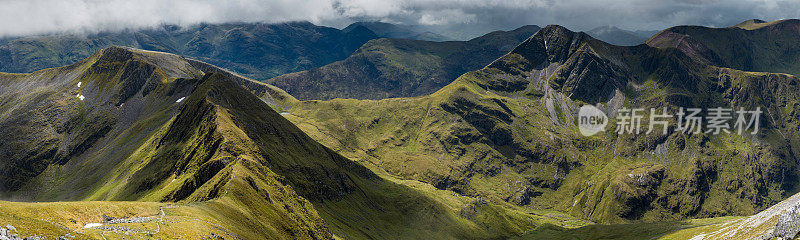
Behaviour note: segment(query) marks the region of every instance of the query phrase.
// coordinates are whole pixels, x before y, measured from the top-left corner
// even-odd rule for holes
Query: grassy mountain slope
[[[204,63],[185,59],[176,55],[117,47],[101,50],[87,59],[66,67],[42,70],[29,74],[1,74],[0,107],[4,110],[0,120],[4,142],[0,144],[3,159],[0,163],[0,195],[4,199],[18,201],[74,201],[55,203],[29,203],[1,202],[4,210],[0,215],[0,223],[12,223],[27,227],[24,233],[58,237],[68,232],[82,237],[102,239],[111,234],[125,234],[99,228],[83,229],[82,224],[101,221],[99,213],[120,217],[147,216],[160,219],[146,224],[107,225],[131,227],[141,236],[161,238],[184,237],[210,237],[210,233],[244,239],[328,239],[336,237],[351,239],[395,238],[418,239],[504,238],[518,235],[543,224],[580,226],[586,223],[553,211],[534,211],[437,190],[423,183],[397,179],[380,172],[375,172],[340,155],[316,142],[274,110],[298,101],[276,88],[249,80]],[[52,217],[41,221],[41,211]],[[89,205],[80,201],[102,201]]]
[[[691,56],[721,67],[726,67],[748,71],[786,73],[796,75],[800,74],[800,20],[794,19],[776,21],[767,23],[762,21],[750,20],[732,27],[724,28],[713,28],[697,26],[680,26],[667,29],[654,36],[646,44],[660,48],[675,47]]]
[[[332,28],[317,26],[307,22],[295,22],[278,24],[246,23],[204,24],[183,28],[172,26],[163,26],[155,29],[131,30],[83,35],[54,35],[25,37],[11,40],[0,45],[0,72],[30,72],[41,69],[68,65],[88,57],[95,52],[113,45],[126,46],[149,50],[174,53],[195,58],[229,69],[258,80],[263,80],[279,75],[320,66],[345,58],[365,42],[378,36],[363,27],[346,32]]]
[[[552,209],[601,223],[621,223],[633,221],[666,221],[697,217],[752,214],[781,200],[796,191],[797,167],[797,78],[791,75],[749,72],[713,66],[697,60],[674,48],[660,49],[643,45],[632,47],[614,46],[557,26],[548,26],[487,67],[463,75],[436,93],[420,97],[374,100],[337,99],[326,101],[307,101],[296,103],[287,117],[315,139],[350,158],[376,165],[401,178],[414,179],[468,196],[479,196],[492,202],[517,205],[529,209]],[[665,135],[619,135],[614,124],[602,134],[587,138],[578,133],[574,122],[578,107],[586,103],[597,104],[613,118],[620,107],[668,107],[674,114],[678,107],[738,107],[763,109],[761,132],[755,136],[730,134],[686,134],[671,131]],[[668,129],[675,130],[674,119]],[[646,115],[642,124],[647,128]]]
[[[498,31],[467,41],[434,42],[404,39],[378,39],[369,41],[347,59],[321,67],[281,76],[266,81],[285,90],[299,99],[329,99],[338,98],[379,99],[393,97],[419,96],[432,93],[451,82],[463,73],[481,68],[487,65],[493,60],[501,56],[538,30],[538,26],[525,26],[509,32]]]

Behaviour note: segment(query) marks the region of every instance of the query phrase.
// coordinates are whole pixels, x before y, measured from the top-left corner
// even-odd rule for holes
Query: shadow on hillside
[[[553,225],[544,225],[539,227],[532,231],[525,234],[518,239],[572,239],[576,240],[615,239],[654,239],[671,233],[679,230],[697,226],[686,222],[658,222],[656,223],[637,223],[625,224],[599,225],[591,225],[573,229],[569,229]]]

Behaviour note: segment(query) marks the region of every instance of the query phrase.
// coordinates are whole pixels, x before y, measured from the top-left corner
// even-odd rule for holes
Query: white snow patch
[[[280,115],[290,115],[290,113],[288,112],[281,112]]]
[[[185,98],[186,97],[182,97],[180,98],[175,102],[178,103],[182,102]]]
[[[79,82],[77,85],[78,88],[80,88],[82,84],[82,82]]]
[[[86,224],[83,228],[85,229],[97,227],[104,225],[100,223],[90,223]]]
[[[82,101],[86,98],[82,95],[81,94],[77,94],[76,98],[77,97],[78,98]]]

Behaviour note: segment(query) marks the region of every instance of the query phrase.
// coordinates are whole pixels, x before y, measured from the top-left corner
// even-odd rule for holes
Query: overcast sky
[[[422,25],[443,29],[468,27],[476,31],[510,29],[529,24],[544,26],[550,24],[559,24],[575,30],[588,30],[595,27],[609,25],[632,30],[657,30],[676,25],[729,26],[747,19],[757,18],[767,20],[790,18],[800,18],[800,0],[461,0],[226,0],[0,0],[0,36],[8,36],[63,32],[109,30],[155,26],[166,23],[184,25],[202,22],[214,23],[235,21],[258,22],[275,22],[307,20],[317,24],[341,28],[356,20],[376,20],[414,25]]]

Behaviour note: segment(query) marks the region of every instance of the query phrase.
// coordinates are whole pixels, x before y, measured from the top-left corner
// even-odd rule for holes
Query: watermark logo
[[[761,111],[760,107],[753,110],[726,108],[719,107],[706,109],[694,108],[680,108],[671,114],[667,108],[657,109],[653,108],[649,109],[637,108],[630,109],[623,107],[617,111],[616,120],[616,134],[648,134],[659,133],[666,136],[669,132],[670,123],[675,123],[672,131],[688,134],[699,134],[703,133],[716,135],[722,133],[751,134],[758,134]],[[609,120],[601,110],[591,105],[585,105],[580,108],[578,116],[578,124],[580,132],[585,136],[591,136],[605,130]]]
[[[591,136],[596,134],[605,130],[607,123],[608,125],[609,120],[607,116],[604,112],[592,105],[584,105],[579,109],[578,118],[578,124],[580,133],[585,136]]]

